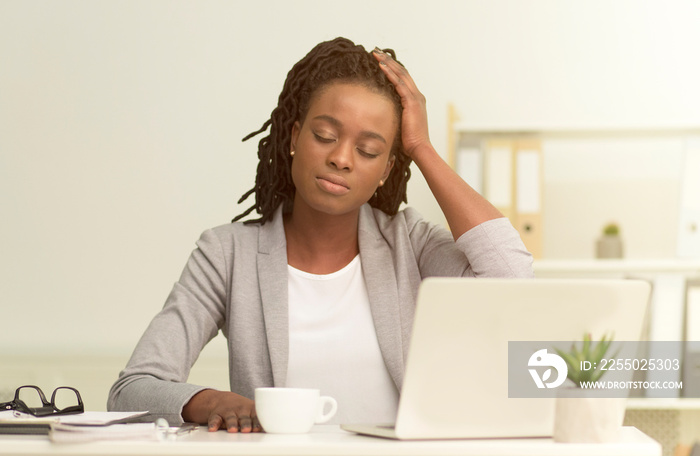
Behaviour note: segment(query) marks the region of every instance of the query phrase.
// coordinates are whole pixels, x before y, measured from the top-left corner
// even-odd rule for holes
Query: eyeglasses
[[[81,396],[77,389],[64,386],[56,388],[52,394],[49,402],[43,392],[39,387],[32,385],[27,385],[17,388],[13,401],[0,403],[0,410],[14,410],[32,415],[38,417],[84,413],[84,407]]]

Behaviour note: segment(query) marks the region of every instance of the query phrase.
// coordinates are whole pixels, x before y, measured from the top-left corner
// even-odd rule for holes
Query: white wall
[[[548,139],[544,141],[543,236],[543,257],[551,259],[591,258],[595,257],[595,246],[604,226],[612,221],[619,225],[624,249],[624,257],[633,259],[672,258],[677,254],[681,173],[686,145],[686,135],[673,135],[656,137],[628,136],[609,138]]]
[[[700,119],[700,61],[696,56],[700,39],[700,3],[692,1],[421,1],[417,0],[336,2],[322,1],[33,1],[5,0],[0,3],[0,289],[3,323],[0,333],[0,355],[60,353],[127,356],[152,316],[161,306],[201,231],[226,222],[246,207],[234,203],[252,184],[256,161],[254,142],[241,144],[240,139],[268,119],[289,68],[317,42],[344,35],[366,46],[394,47],[428,99],[432,139],[440,151],[446,150],[446,103],[455,102],[463,121],[503,124],[528,122],[615,123],[691,122]],[[440,223],[443,218],[416,169],[408,201],[430,219]],[[652,228],[663,237],[665,227]],[[223,345],[212,350],[220,357]]]

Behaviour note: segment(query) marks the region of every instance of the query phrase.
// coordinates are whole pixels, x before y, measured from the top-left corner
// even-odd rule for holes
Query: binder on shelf
[[[700,397],[700,281],[687,281],[686,298],[685,325],[685,344],[683,356],[683,373],[682,377],[683,385],[683,395],[686,397],[696,398]]]
[[[648,336],[648,340],[655,341],[684,341],[684,303],[686,296],[686,277],[681,274],[657,274],[652,280],[652,293],[650,303],[650,320]],[[682,359],[684,350],[683,343],[678,343],[671,346],[660,344],[650,344],[646,356],[650,359]],[[659,381],[682,381],[681,371],[647,370],[645,379],[650,382]],[[667,389],[645,389],[645,397],[670,397]],[[671,390],[676,397],[680,396],[680,390]]]
[[[463,179],[507,217],[518,231],[527,249],[537,258],[542,257],[542,204],[543,182],[543,160],[541,140],[537,137],[520,138],[510,137],[464,135],[455,139],[452,148],[452,166]]]
[[[458,174],[475,190],[482,195],[484,195],[483,180],[484,169],[483,154],[480,141],[476,139],[470,139],[466,138],[460,141],[459,146],[456,151],[455,164],[455,168]]]
[[[495,206],[503,215],[507,217],[513,222],[514,213],[513,200],[514,167],[513,158],[513,141],[502,139],[491,139],[484,142],[484,191],[483,196]]]
[[[700,136],[687,138],[685,142],[685,156],[681,187],[680,210],[677,255],[682,258],[700,258]]]
[[[499,138],[492,138],[484,141],[483,154],[484,167],[483,196],[488,200],[507,217],[518,231],[525,245],[535,258],[542,257],[542,169],[543,163],[541,141],[537,138],[512,140]]]
[[[541,142],[537,139],[524,139],[516,142],[515,153],[515,176],[514,199],[515,213],[513,221],[514,226],[518,230],[525,245],[535,258],[540,258],[542,254],[542,153]]]

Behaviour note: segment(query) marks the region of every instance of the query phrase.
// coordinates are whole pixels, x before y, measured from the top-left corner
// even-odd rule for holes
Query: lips
[[[332,194],[337,195],[343,195],[351,191],[347,182],[343,177],[333,174],[326,174],[317,177],[317,182],[320,187],[325,191]]]

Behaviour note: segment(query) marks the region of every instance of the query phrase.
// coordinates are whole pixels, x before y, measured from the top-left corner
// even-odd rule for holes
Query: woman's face
[[[294,206],[295,210],[302,205],[311,210],[327,214],[340,215],[358,211],[360,206],[367,202],[375,192],[381,181],[386,181],[395,159],[391,154],[392,147],[398,128],[398,121],[393,103],[388,97],[374,92],[363,86],[356,84],[339,82],[327,86],[314,95],[303,124],[296,122],[292,130],[291,149],[294,153],[291,171],[296,190]]]

